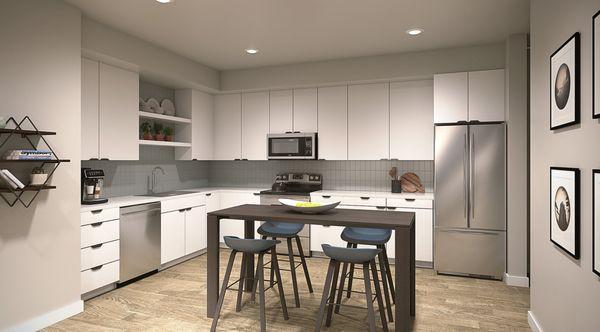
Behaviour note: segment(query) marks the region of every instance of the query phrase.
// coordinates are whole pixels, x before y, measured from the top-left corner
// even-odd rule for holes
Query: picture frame
[[[600,10],[594,14],[592,18],[592,77],[593,75],[592,84],[592,90],[593,94],[592,99],[592,118],[596,119],[600,117]]]
[[[553,53],[550,57],[550,129],[554,130],[580,123],[580,33],[576,32]]]
[[[580,179],[580,170],[576,168],[556,167],[550,167],[550,241],[575,259],[579,259],[580,255],[580,230],[579,201]]]
[[[600,215],[596,215],[600,213],[600,169],[593,169],[592,172],[592,271],[600,277]]]

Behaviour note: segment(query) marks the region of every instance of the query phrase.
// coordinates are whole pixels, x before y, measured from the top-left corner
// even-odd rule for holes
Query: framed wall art
[[[600,10],[593,16],[592,23],[592,71],[593,75],[592,84],[592,89],[593,93],[592,100],[592,118],[600,118]]]
[[[579,234],[580,230],[579,223],[579,179],[580,173],[579,169],[559,167],[550,167],[550,241],[576,259],[579,259],[579,253],[580,239]]]
[[[600,276],[600,169],[594,169],[592,175],[592,258],[593,272],[599,276]]]
[[[580,35],[578,31],[571,37],[552,54],[550,58],[550,129],[557,129],[576,124],[580,122],[580,92],[579,83],[580,79],[579,70],[579,53]]]

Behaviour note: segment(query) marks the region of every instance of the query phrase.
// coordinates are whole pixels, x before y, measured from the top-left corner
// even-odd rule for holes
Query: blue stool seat
[[[359,228],[355,227],[345,227],[341,235],[342,239],[347,242],[356,244],[375,245],[381,245],[386,244],[389,240],[391,236],[392,230],[388,229]]]
[[[246,253],[260,253],[270,249],[280,242],[276,240],[250,239],[241,239],[237,237],[233,236],[224,236],[224,240],[226,245],[230,248],[234,250]]]
[[[279,222],[265,222],[258,228],[257,232],[263,236],[279,238],[289,238],[294,237],[304,228],[304,224],[289,223]]]
[[[326,244],[322,244],[322,248],[325,254],[330,258],[339,262],[353,263],[357,264],[361,264],[368,263],[374,259],[381,251],[380,249],[372,248],[354,248],[334,247],[330,245]]]

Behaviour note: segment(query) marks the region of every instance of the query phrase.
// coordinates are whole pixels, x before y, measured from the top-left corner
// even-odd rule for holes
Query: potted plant
[[[40,186],[44,184],[47,180],[48,176],[47,172],[41,167],[34,167],[30,175],[30,184],[28,185],[35,186]]]
[[[140,126],[142,134],[142,138],[145,140],[151,140],[153,139],[152,130],[152,125],[148,122],[143,122]]]
[[[164,128],[163,132],[165,136],[165,140],[168,141],[173,141],[173,131],[174,133],[173,127],[168,126]]]
[[[159,123],[155,123],[154,126],[155,141],[163,141],[164,139],[163,129],[163,125]]]

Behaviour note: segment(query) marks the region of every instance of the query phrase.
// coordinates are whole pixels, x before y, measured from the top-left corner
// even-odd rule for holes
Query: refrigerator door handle
[[[469,198],[469,202],[471,209],[471,214],[469,222],[469,227],[472,227],[470,222],[475,220],[475,210],[474,197],[475,199],[474,192],[474,178],[473,174],[474,170],[474,158],[473,158],[475,142],[475,133],[471,132],[471,140],[469,146],[469,192],[470,196]]]
[[[464,205],[463,210],[465,219],[467,218],[468,204],[468,195],[467,180],[468,176],[467,174],[468,170],[467,163],[468,163],[467,159],[469,154],[468,151],[468,135],[466,132],[464,135],[464,140],[463,163],[463,191]]]

